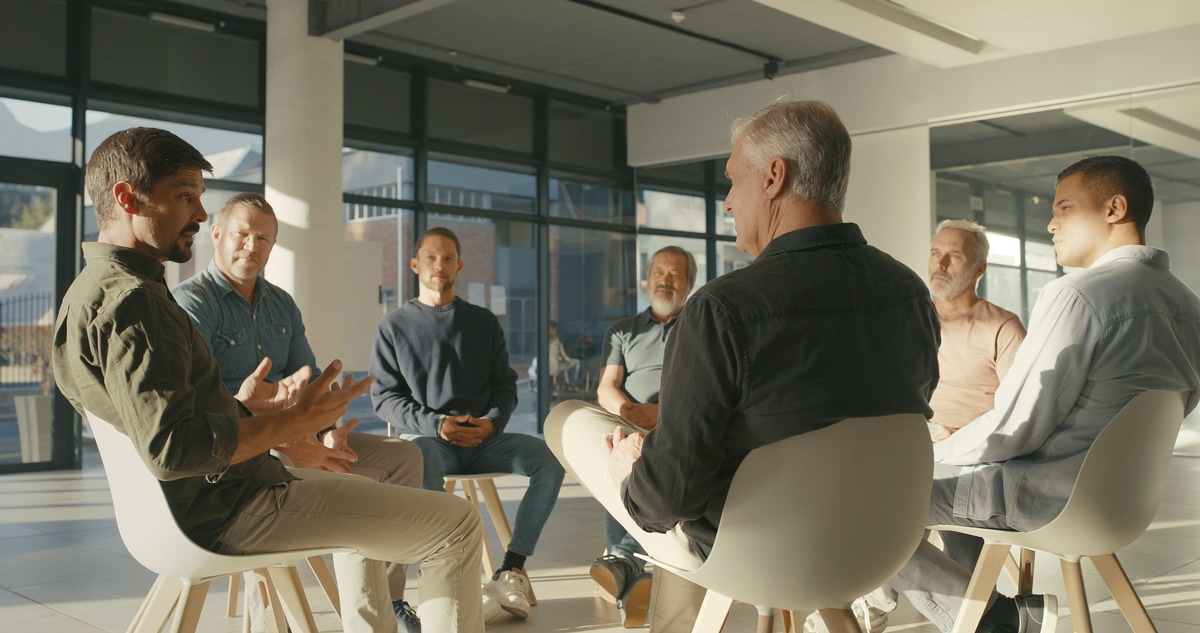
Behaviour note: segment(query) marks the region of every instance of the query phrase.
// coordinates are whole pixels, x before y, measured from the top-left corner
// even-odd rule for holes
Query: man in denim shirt
[[[173,293],[180,306],[186,311],[217,360],[223,383],[234,394],[247,376],[262,371],[266,380],[275,383],[309,366],[315,370],[316,363],[298,307],[288,293],[260,276],[268,261],[278,230],[278,221],[270,204],[258,193],[239,193],[226,202],[211,225],[211,234],[215,249],[213,261],[200,273],[176,286]],[[321,433],[324,438],[307,437],[275,447],[296,467],[357,474],[384,483],[420,488],[422,473],[422,454],[414,444],[403,440],[352,431],[358,421],[352,420],[344,426]],[[404,600],[407,565],[388,563],[388,577],[394,612],[410,632],[421,630],[414,610]]]
[[[659,423],[650,433],[627,436],[621,419],[583,403],[563,403],[551,413],[544,428],[548,443],[581,482],[654,558],[686,570],[698,567],[712,548],[728,490],[740,462],[755,448],[852,418],[907,413],[931,414],[927,401],[937,381],[938,318],[924,281],[910,269],[867,243],[858,227],[841,220],[849,173],[851,138],[835,112],[823,102],[778,102],[734,124],[727,173],[732,184],[724,209],[735,217],[738,247],[756,258],[749,266],[711,280],[687,301],[668,341],[663,365]],[[691,631],[704,594],[703,588],[670,573],[656,575],[650,615],[653,632]]]

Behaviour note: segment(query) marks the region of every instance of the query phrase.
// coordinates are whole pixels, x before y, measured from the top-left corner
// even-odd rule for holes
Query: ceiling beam
[[[940,68],[959,66],[981,61],[980,54],[988,44],[983,40],[887,0],[823,0],[819,2],[796,2],[792,0],[754,0],[763,5],[863,41]]]
[[[337,40],[344,40],[447,4],[454,0],[309,0],[309,34]]]

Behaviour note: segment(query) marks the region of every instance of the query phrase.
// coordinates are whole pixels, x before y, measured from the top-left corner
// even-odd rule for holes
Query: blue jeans
[[[519,506],[512,529],[512,539],[508,549],[517,554],[531,556],[545,524],[555,504],[566,472],[542,439],[521,433],[501,433],[486,438],[478,447],[460,449],[437,437],[405,434],[401,436],[421,448],[424,459],[423,489],[444,491],[444,474],[477,474],[491,472],[506,472],[529,477],[529,486]]]
[[[640,574],[644,572],[645,561],[635,555],[639,554],[646,555],[645,550],[611,514],[605,511],[604,526],[605,534],[606,554],[619,556],[627,561],[633,568],[636,574]]]

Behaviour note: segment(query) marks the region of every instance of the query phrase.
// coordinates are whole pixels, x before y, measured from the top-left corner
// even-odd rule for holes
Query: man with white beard
[[[606,410],[627,420],[640,430],[649,430],[657,426],[659,413],[658,401],[666,342],[695,282],[697,267],[694,256],[683,248],[671,245],[658,249],[649,260],[646,290],[651,305],[644,311],[615,323],[605,337],[602,353],[604,366],[597,387],[597,403]],[[644,571],[644,562],[636,556],[645,552],[623,526],[605,513],[605,554],[591,565],[590,574],[597,585],[597,594],[617,604],[626,628],[635,628],[645,625],[652,585],[651,576]]]
[[[929,263],[929,284],[941,325],[942,339],[938,354],[940,380],[929,403],[934,413],[930,423],[931,435],[935,441],[944,439],[993,407],[995,391],[1010,367],[1026,332],[1018,316],[978,296],[976,288],[987,267],[988,243],[985,228],[974,222],[963,220],[946,220],[939,224],[931,243]]]

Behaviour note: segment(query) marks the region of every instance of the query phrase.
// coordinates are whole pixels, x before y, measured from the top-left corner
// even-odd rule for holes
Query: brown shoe
[[[646,627],[648,620],[648,611],[652,589],[652,574],[643,572],[631,580],[628,584],[624,596],[616,603],[621,614],[623,627],[629,629]]]

